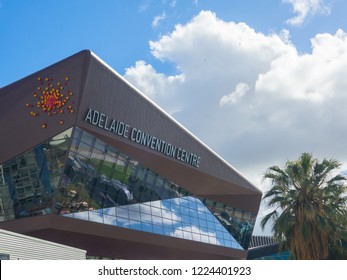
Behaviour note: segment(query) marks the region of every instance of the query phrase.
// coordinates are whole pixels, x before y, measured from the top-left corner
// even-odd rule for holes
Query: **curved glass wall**
[[[148,232],[223,246],[238,249],[247,249],[253,228],[256,215],[224,204],[195,196],[173,182],[148,169],[115,148],[103,142],[79,128],[75,128],[71,146],[55,205],[56,213],[68,217],[80,219]]]
[[[31,216],[43,215],[52,213],[53,198],[60,180],[63,169],[72,129],[71,128],[26,152],[0,165],[0,221],[10,220],[20,218]]]

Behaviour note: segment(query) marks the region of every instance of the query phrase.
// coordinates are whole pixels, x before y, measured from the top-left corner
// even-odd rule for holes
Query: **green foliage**
[[[311,154],[307,153],[303,153],[297,161],[287,161],[284,170],[277,166],[270,167],[265,173],[263,179],[269,180],[272,186],[270,190],[266,192],[263,198],[269,208],[274,210],[262,218],[261,225],[264,228],[269,221],[273,221],[273,230],[275,237],[280,241],[280,248],[291,251],[292,258],[297,259],[347,259],[347,196],[345,183],[347,179],[341,174],[335,174],[341,164],[337,161],[333,159],[329,160],[325,159],[321,162],[313,158]]]

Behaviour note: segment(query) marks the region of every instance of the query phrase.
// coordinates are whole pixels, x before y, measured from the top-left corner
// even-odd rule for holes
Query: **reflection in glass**
[[[145,167],[121,152],[82,130],[76,127],[72,141],[72,146],[67,158],[61,185],[55,207],[57,214],[69,217],[160,234],[239,249],[246,249],[254,226],[255,214],[251,213],[220,203],[196,197],[180,186]]]
[[[17,157],[6,162],[0,168],[0,195],[0,221],[9,220],[25,217],[49,214],[52,212],[52,208],[53,198],[61,176],[72,130],[72,128],[64,132],[39,145]]]
[[[189,203],[193,202],[201,208],[206,208],[198,198],[188,197],[175,198],[161,201],[156,201],[149,203],[125,205],[111,208],[65,214],[65,216],[79,219],[92,221],[126,228],[138,229],[143,231],[155,233],[202,242],[239,249],[243,249],[239,243],[235,239],[224,227],[220,226],[220,232],[215,230],[220,224],[219,220],[210,212],[206,211],[203,215],[199,215],[199,220],[189,216],[183,215],[184,209],[189,209]],[[203,220],[205,224],[209,224],[209,227],[202,227],[199,222]]]

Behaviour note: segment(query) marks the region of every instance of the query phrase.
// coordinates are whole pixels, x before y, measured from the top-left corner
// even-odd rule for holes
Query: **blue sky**
[[[70,1],[0,0],[0,88],[84,49],[90,49],[219,154],[261,189],[267,189],[267,184],[261,182],[261,177],[267,167],[297,158],[303,152],[310,152],[319,159],[334,157],[342,162],[343,169],[347,171],[347,151],[345,142],[347,138],[347,79],[347,21],[345,15],[347,0],[243,0],[162,0],[114,1],[78,0]],[[261,213],[267,210],[262,207]]]
[[[327,32],[334,33],[339,28],[344,28],[346,24],[343,13],[347,5],[346,1],[340,0],[325,1],[325,5],[332,8],[329,16],[319,13],[315,16],[309,15],[302,25],[298,27],[287,24],[286,21],[294,16],[292,4],[279,0],[267,0],[261,1],[247,0],[243,1],[207,0],[192,1],[184,0],[143,0],[133,1],[119,0],[115,1],[111,0],[100,1],[92,0],[56,1],[24,0],[0,0],[0,36],[1,40],[0,53],[0,86],[3,86],[83,49],[90,49],[98,55],[120,73],[124,73],[124,69],[132,65],[137,60],[145,60],[151,63],[164,72],[174,71],[174,67],[159,62],[152,57],[148,45],[148,41],[158,39],[161,35],[171,32],[176,24],[184,24],[190,20],[202,10],[207,10],[215,12],[218,18],[227,21],[244,22],[257,31],[266,34],[286,29],[290,31],[292,41],[301,53],[310,51],[310,40],[315,34]],[[157,26],[152,25],[155,18],[164,14],[164,19],[160,20]]]

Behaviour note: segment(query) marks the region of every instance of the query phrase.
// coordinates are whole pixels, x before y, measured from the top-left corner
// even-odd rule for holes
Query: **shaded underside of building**
[[[90,51],[83,51],[1,89],[0,90],[0,126],[2,131],[0,139],[0,228],[87,250],[87,256],[135,259],[245,259],[261,198],[261,192],[231,166],[182,126],[125,80]]]
[[[290,252],[288,251],[281,251],[280,248],[279,244],[276,239],[271,236],[252,236],[249,245],[247,259],[250,260],[288,260],[290,257]]]

